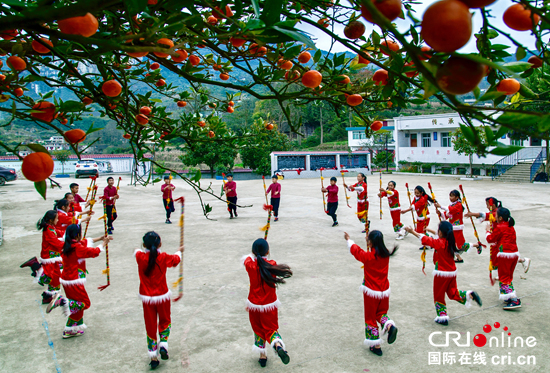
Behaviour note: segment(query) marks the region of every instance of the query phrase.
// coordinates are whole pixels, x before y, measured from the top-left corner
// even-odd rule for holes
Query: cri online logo
[[[512,340],[511,333],[506,325],[503,327],[500,336],[494,335],[490,335],[489,338],[485,335],[490,333],[493,331],[498,332],[501,326],[500,322],[495,322],[492,327],[489,323],[483,326],[483,331],[485,334],[476,334],[473,339],[473,344],[480,348],[486,346],[488,343],[488,347],[524,347],[525,344],[528,347],[534,347],[536,344],[536,338],[532,336],[525,338],[518,336]],[[445,340],[440,343],[434,342],[434,337],[443,335],[443,332],[434,332],[430,334],[429,339],[430,344],[435,347],[448,347],[452,340],[456,346],[463,347],[470,347],[470,332],[466,332],[466,341],[461,341],[462,337],[462,333],[455,331],[445,332]],[[507,337],[505,341],[505,334],[507,334]]]

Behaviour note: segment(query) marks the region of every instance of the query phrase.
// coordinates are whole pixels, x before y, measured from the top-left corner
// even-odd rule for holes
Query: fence
[[[493,163],[491,175],[493,180],[497,177],[503,174],[511,168],[518,164],[521,161],[536,160],[544,148],[540,147],[526,147],[528,148],[523,148],[516,152],[510,155],[503,158],[494,164]]]

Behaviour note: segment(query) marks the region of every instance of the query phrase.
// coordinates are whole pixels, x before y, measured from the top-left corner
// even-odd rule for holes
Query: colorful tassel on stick
[[[183,283],[184,255],[184,208],[185,200],[183,196],[175,200],[175,202],[181,202],[181,210],[179,222],[180,232],[180,247],[182,248],[180,252],[181,254],[181,260],[179,270],[179,275],[178,280],[174,283],[174,287],[178,286],[178,296],[174,299],[174,303],[180,300],[183,296],[183,289],[184,281]]]

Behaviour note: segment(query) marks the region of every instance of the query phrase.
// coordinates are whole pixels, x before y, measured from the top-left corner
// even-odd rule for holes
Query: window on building
[[[542,140],[540,139],[534,138],[530,138],[530,146],[542,146]]]
[[[431,147],[431,138],[430,133],[422,133],[422,147]]]
[[[521,140],[511,139],[510,141],[511,145],[517,146],[521,146],[523,145],[523,141]]]
[[[366,135],[365,132],[361,131],[353,131],[353,139],[355,140],[359,140],[366,139]]]
[[[441,135],[441,147],[450,147],[452,146],[450,134],[449,132],[442,132]]]

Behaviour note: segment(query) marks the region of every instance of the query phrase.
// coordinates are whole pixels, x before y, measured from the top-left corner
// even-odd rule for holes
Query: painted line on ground
[[[43,310],[41,306],[41,301],[37,298],[36,302],[37,302],[43,321],[42,324],[45,330],[48,340],[48,344],[52,350],[53,355],[52,358],[56,368],[56,372],[61,373],[61,369],[59,363],[57,359],[56,353],[53,341],[51,339],[48,323],[45,318],[45,316]]]

